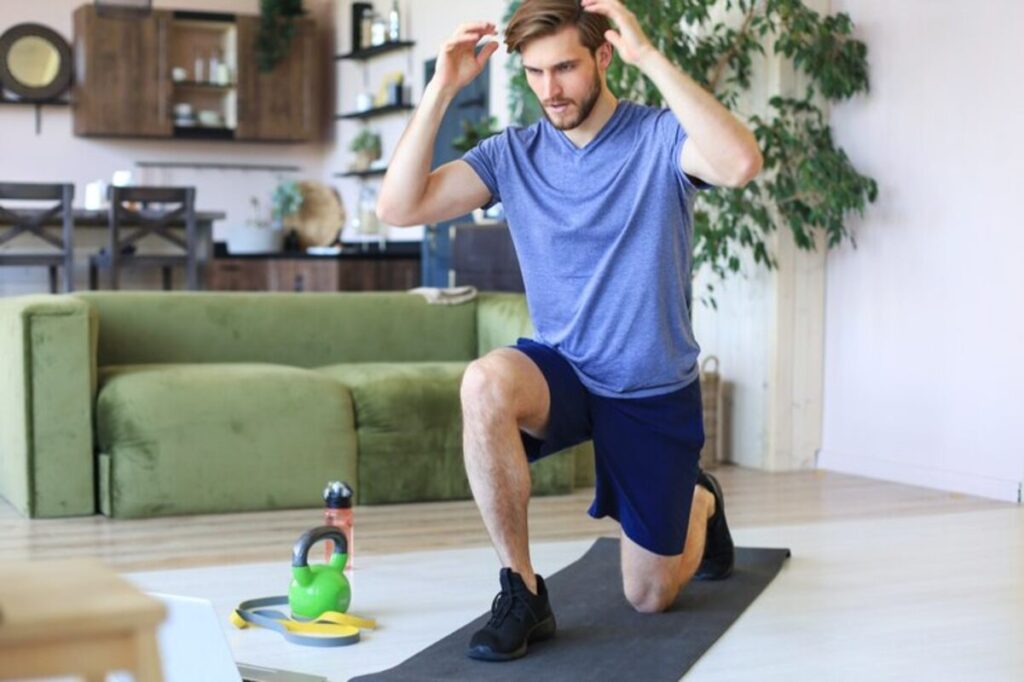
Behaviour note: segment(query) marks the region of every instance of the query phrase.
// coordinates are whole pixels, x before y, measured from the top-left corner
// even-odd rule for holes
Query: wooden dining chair
[[[121,269],[132,266],[159,267],[162,271],[163,290],[172,290],[172,269],[177,266],[184,267],[187,289],[192,290],[200,289],[197,258],[198,242],[194,187],[111,187],[107,246],[89,259],[89,281],[91,290],[99,288],[99,270],[108,271],[109,288],[119,289]],[[174,253],[137,253],[139,241],[152,234],[175,247]],[[185,226],[184,237],[172,226],[181,223]]]
[[[70,292],[74,290],[74,246],[73,235],[74,225],[72,203],[74,192],[74,184],[12,183],[0,183],[0,222],[0,247],[23,235],[33,235],[48,246],[45,252],[9,249],[0,250],[0,266],[19,267],[47,267],[49,271],[49,287],[51,293],[58,293],[58,269],[63,269],[63,291]],[[46,202],[57,201],[54,205],[43,208],[8,207],[2,204],[11,201]],[[58,221],[62,227],[61,238],[46,231],[46,226]]]

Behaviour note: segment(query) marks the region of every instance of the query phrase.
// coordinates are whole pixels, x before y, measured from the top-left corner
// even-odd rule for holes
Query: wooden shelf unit
[[[172,116],[175,125],[173,137],[196,139],[234,139],[234,131],[237,126],[237,89],[234,84],[237,72],[237,30],[233,15],[210,15],[213,19],[204,19],[191,12],[178,12],[173,15],[168,49],[171,69],[182,69],[189,75],[187,80],[172,82]],[[180,104],[192,105],[194,119],[201,111],[214,111],[220,116],[222,124],[218,126],[179,126],[173,108]],[[227,83],[218,82],[218,73],[211,73],[211,57],[216,57],[217,62],[227,65]]]

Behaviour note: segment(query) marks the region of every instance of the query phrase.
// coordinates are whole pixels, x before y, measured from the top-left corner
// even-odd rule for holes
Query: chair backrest
[[[110,226],[114,234],[113,247],[119,249],[136,243],[148,235],[154,235],[176,246],[185,253],[195,249],[196,234],[195,223],[195,187],[163,187],[141,186],[122,187],[112,186],[110,190]],[[170,231],[169,225],[183,221],[186,226],[185,240]],[[121,235],[121,227],[130,222],[134,231],[128,234]],[[152,204],[162,205],[159,209],[152,208]],[[127,204],[140,204],[142,207],[132,207]]]
[[[117,261],[132,258],[123,252],[124,248],[133,246],[151,234],[179,248],[185,261],[189,289],[198,289],[197,255],[198,245],[198,232],[196,220],[194,187],[112,186],[109,190],[110,205],[109,212],[109,237],[108,246],[111,263],[111,278],[114,289],[118,286],[118,268]],[[171,230],[171,224],[185,223],[185,239]],[[121,230],[130,226],[132,231]],[[158,204],[161,208],[153,208],[153,204]]]
[[[42,208],[20,208],[9,209],[0,203],[0,246],[23,234],[31,234],[62,251],[70,251],[73,247],[73,210],[72,203],[74,192],[74,184],[12,183],[0,183],[0,201],[57,201],[53,206]],[[62,239],[58,239],[45,232],[44,226],[55,222],[58,217],[64,229]]]
[[[58,253],[47,258],[59,258],[63,266],[63,290],[70,293],[74,287],[74,228],[73,207],[74,185],[70,183],[0,183],[0,201],[56,201],[53,206],[41,208],[7,208],[0,203],[0,246],[24,234],[30,234],[58,250]],[[58,221],[61,226],[61,237],[57,238],[45,230],[45,226]],[[52,267],[55,263],[51,262],[51,291],[57,291]]]
[[[69,183],[10,183],[0,182],[0,200],[63,200],[65,191],[74,194],[74,185]]]

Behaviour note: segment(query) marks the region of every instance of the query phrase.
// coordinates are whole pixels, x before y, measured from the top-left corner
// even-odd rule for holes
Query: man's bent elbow
[[[730,186],[739,188],[745,186],[750,182],[761,172],[763,165],[763,158],[758,150],[754,155],[747,157],[730,184]]]
[[[412,217],[402,212],[396,207],[379,199],[375,211],[378,219],[382,222],[395,227],[407,227],[416,224]]]

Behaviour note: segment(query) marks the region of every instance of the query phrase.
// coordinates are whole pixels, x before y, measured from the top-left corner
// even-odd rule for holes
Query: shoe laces
[[[492,602],[491,613],[491,617],[488,623],[489,626],[499,627],[510,614],[517,620],[521,622],[524,620],[527,610],[527,605],[523,596],[515,593],[503,590],[497,594]]]

